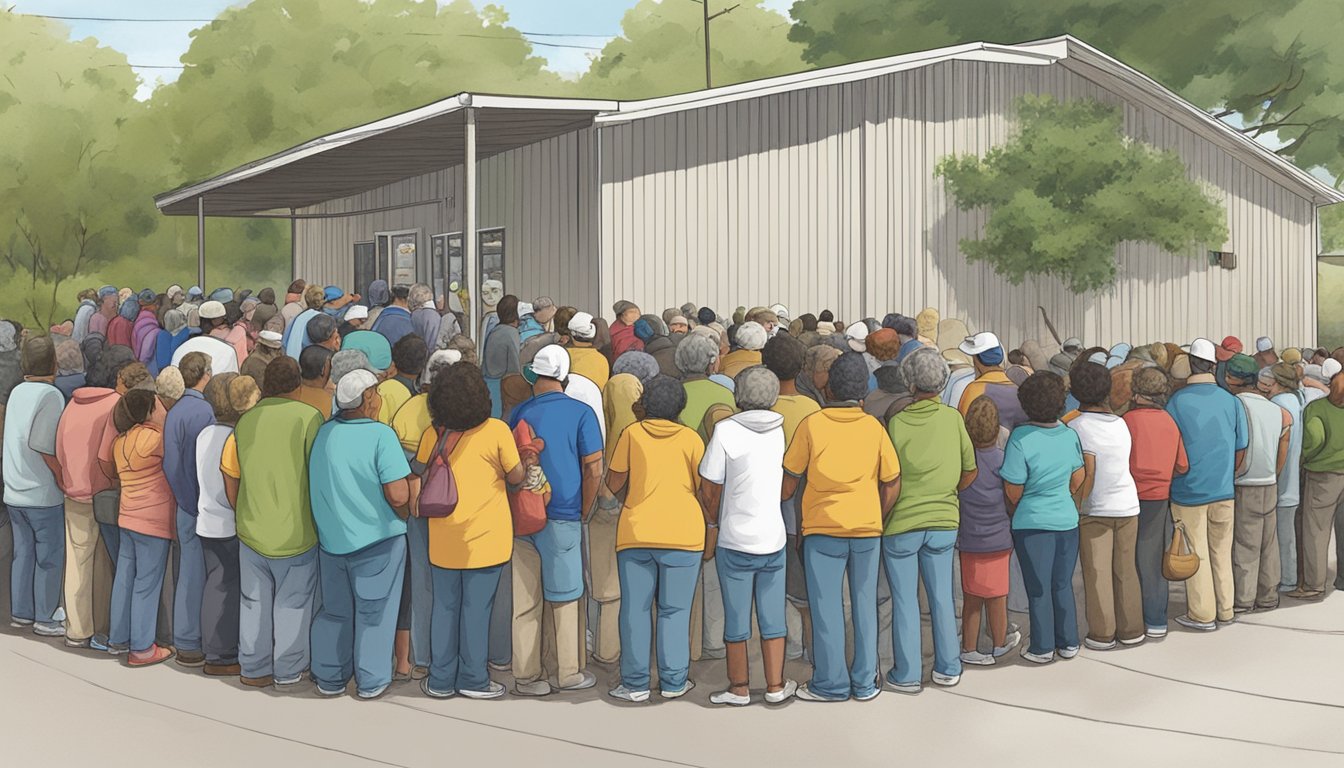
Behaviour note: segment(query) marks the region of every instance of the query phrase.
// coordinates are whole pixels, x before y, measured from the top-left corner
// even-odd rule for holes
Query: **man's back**
[[[1239,486],[1268,486],[1277,484],[1277,459],[1279,442],[1285,428],[1291,425],[1285,410],[1258,393],[1244,392],[1236,396],[1246,409],[1248,422],[1248,441],[1246,454],[1241,471],[1234,483]]]
[[[317,543],[310,503],[308,476],[308,459],[312,444],[323,421],[321,414],[304,403],[275,397],[263,400],[241,417],[224,451],[220,469],[240,481],[236,512],[238,536],[246,545],[265,557],[282,558],[304,553]]]
[[[1190,384],[1176,392],[1169,401],[1168,410],[1180,429],[1186,448],[1190,466],[1186,474],[1174,476],[1171,487],[1171,501],[1186,506],[1195,506],[1233,498],[1233,476],[1236,452],[1246,447],[1248,436],[1245,410],[1233,395],[1212,382]]]
[[[548,392],[525,401],[514,409],[509,423],[511,430],[525,419],[544,444],[540,459],[543,470],[552,488],[552,496],[547,508],[548,518],[575,521],[581,519],[582,503],[582,458],[603,451],[603,445],[598,420],[588,405],[561,392]]]
[[[56,450],[56,436],[60,417],[65,405],[64,397],[54,385],[43,382],[22,382],[10,392],[5,414],[3,440],[4,503],[17,507],[33,508],[52,507],[62,503],[62,495],[55,478],[42,458],[42,454],[55,456]]]

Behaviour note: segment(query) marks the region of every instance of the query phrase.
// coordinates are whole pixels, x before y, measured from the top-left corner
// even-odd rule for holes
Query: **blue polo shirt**
[[[1234,498],[1235,453],[1247,447],[1249,436],[1246,412],[1237,398],[1213,382],[1188,384],[1171,396],[1167,409],[1179,428],[1189,460],[1189,472],[1172,477],[1171,502],[1185,506],[1198,506]]]
[[[579,521],[582,514],[582,457],[603,451],[602,435],[593,410],[586,404],[559,392],[550,392],[530,399],[514,408],[509,424],[512,429],[525,419],[544,444],[540,457],[541,466],[552,489],[551,501],[547,508],[548,520]]]
[[[390,345],[394,346],[401,338],[414,332],[414,326],[411,314],[407,309],[391,304],[380,313],[371,330],[384,336]]]
[[[325,422],[319,429],[310,454],[308,474],[312,512],[322,550],[333,555],[351,554],[406,532],[406,523],[398,517],[384,496],[383,485],[411,475],[411,469],[394,431],[387,425],[368,419],[346,419],[338,417]]]
[[[200,490],[196,464],[197,438],[205,428],[216,423],[213,409],[200,392],[188,388],[166,416],[163,431],[164,471],[178,506],[193,517],[197,516]]]

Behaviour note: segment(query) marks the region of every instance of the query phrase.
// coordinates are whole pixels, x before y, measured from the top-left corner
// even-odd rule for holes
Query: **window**
[[[419,230],[400,231],[376,233],[377,257],[380,278],[388,281],[391,286],[402,284],[409,285],[419,281],[418,244]]]
[[[479,290],[479,283],[491,279],[505,283],[505,230],[501,228],[478,230],[478,253],[481,269],[478,285],[470,287],[474,290]],[[456,232],[433,236],[434,274],[436,281],[444,270],[445,263],[448,282],[456,281],[460,283],[464,278],[464,259],[462,233]],[[442,251],[438,245],[442,243]]]
[[[377,256],[376,243],[371,242],[358,242],[354,244],[354,285],[352,290],[359,293],[364,293],[373,281],[379,279],[386,279],[384,271],[379,269],[381,263]]]

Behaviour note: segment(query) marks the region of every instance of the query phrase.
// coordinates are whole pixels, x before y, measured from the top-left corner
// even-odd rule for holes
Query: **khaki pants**
[[[73,640],[86,640],[96,634],[106,636],[109,630],[110,600],[114,569],[105,547],[101,543],[100,529],[94,517],[92,503],[65,498],[65,548],[64,601],[67,619],[67,636]]]
[[[592,516],[588,524],[589,558],[592,597],[598,604],[598,630],[595,639],[594,658],[605,663],[614,663],[620,656],[619,616],[621,595],[616,563],[615,547],[619,508],[610,511],[599,508]]]
[[[1309,591],[1323,591],[1328,577],[1328,550],[1335,519],[1337,506],[1344,497],[1344,474],[1308,471],[1302,495],[1303,507],[1301,537],[1299,541],[1303,580],[1299,587]]]
[[[1266,486],[1240,486],[1236,487],[1233,559],[1233,568],[1235,587],[1235,608],[1239,611],[1248,611],[1254,608],[1272,608],[1278,605],[1278,587],[1280,576],[1280,557],[1278,548],[1276,510],[1278,488],[1277,484]]]
[[[1139,516],[1119,517],[1103,517],[1083,516],[1079,525],[1080,549],[1086,606],[1087,634],[1092,640],[1107,643],[1117,639],[1132,640],[1143,637],[1145,630],[1142,611],[1142,591],[1137,571],[1136,552]]]
[[[547,678],[549,671],[554,671],[557,684],[562,688],[580,682],[585,665],[585,634],[580,608],[581,599],[562,603],[547,603],[543,596],[541,558],[535,547],[523,539],[515,539],[512,564],[513,610],[513,652],[512,671],[518,683],[527,683]],[[547,670],[543,665],[543,619],[548,613],[552,618],[555,640],[554,670]]]
[[[1172,519],[1183,524],[1190,537],[1191,544],[1201,562],[1196,574],[1186,581],[1187,615],[1192,620],[1209,624],[1216,620],[1231,621],[1234,617],[1235,590],[1232,563],[1234,516],[1234,501],[1230,499],[1203,505],[1188,506],[1172,503]]]

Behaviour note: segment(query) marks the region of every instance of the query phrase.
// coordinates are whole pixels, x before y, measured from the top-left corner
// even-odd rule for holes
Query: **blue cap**
[[[371,366],[380,371],[388,370],[392,363],[391,347],[386,337],[379,333],[371,331],[355,331],[346,335],[342,340],[341,346],[342,350],[358,350],[365,354]]]
[[[231,288],[224,287],[214,290],[210,296],[210,300],[217,301],[227,304],[233,301],[233,291]]]
[[[327,302],[334,301],[345,295],[345,292],[337,286],[331,285],[325,287],[324,292],[324,300]]]
[[[193,285],[187,292],[187,296],[193,296],[198,297],[203,296],[203,290],[200,286]]]
[[[156,300],[157,294],[152,290],[147,288],[140,291],[137,296],[137,299],[140,304],[145,305],[151,304]]]
[[[117,295],[119,291],[115,286],[105,285],[98,289],[98,296],[100,300],[110,295]]]

